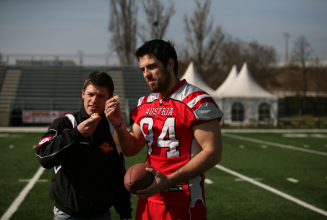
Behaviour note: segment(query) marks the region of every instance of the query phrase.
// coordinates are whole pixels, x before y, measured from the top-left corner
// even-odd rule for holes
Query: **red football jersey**
[[[166,175],[171,174],[187,163],[195,155],[203,149],[197,142],[192,131],[192,127],[210,120],[218,119],[220,120],[223,114],[210,95],[196,87],[186,82],[186,80],[181,80],[165,98],[161,97],[159,93],[152,93],[139,99],[137,107],[132,111],[131,115],[135,123],[139,125],[147,142],[148,147],[146,163],[151,165],[156,170]],[[201,199],[204,204],[204,174],[185,182],[181,183],[149,198],[150,201],[169,205],[176,205],[189,207],[193,207],[197,199]]]

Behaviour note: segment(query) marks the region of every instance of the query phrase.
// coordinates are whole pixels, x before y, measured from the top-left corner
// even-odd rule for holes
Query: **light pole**
[[[285,62],[288,62],[288,38],[291,36],[287,33],[288,32],[284,33],[285,41],[285,51],[286,49],[285,54]]]

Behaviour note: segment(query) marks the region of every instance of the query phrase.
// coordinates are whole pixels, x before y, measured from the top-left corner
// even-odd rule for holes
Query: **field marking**
[[[224,133],[223,136],[225,136],[242,140],[244,140],[258,143],[263,144],[279,147],[289,149],[301,151],[309,153],[311,153],[326,156],[327,156],[327,153],[313,150],[300,148],[299,147],[295,147],[290,145],[287,145],[276,143],[265,141],[260,140],[246,137],[236,135],[232,134],[228,134]]]
[[[28,179],[20,179],[17,181],[22,182],[28,182],[32,180]],[[46,179],[41,179],[37,180],[37,182],[48,182],[48,180]]]
[[[3,137],[9,137],[9,134],[0,134],[0,138]]]
[[[314,206],[300,200],[287,194],[280,191],[276,189],[266,185],[254,180],[254,179],[248,177],[229,169],[224,167],[220,165],[215,165],[216,168],[221,170],[238,177],[255,185],[267,190],[280,196],[293,202],[306,208],[321,214],[325,216],[327,216],[327,212]]]
[[[12,215],[16,212],[19,206],[25,198],[28,192],[32,189],[34,185],[40,177],[45,169],[42,167],[40,167],[33,177],[25,187],[20,193],[19,195],[14,201],[8,209],[1,218],[0,220],[9,220]]]
[[[298,183],[299,181],[297,179],[291,178],[287,178],[287,180],[294,183]]]
[[[254,180],[258,181],[262,181],[264,179],[260,178],[251,178]],[[241,178],[236,178],[235,181],[247,181]]]
[[[326,138],[327,136],[326,134],[283,134],[283,137],[296,138],[302,138],[311,137],[322,138]]]
[[[307,133],[327,133],[327,129],[221,129],[221,132],[224,133],[300,133],[298,132]]]
[[[205,183],[209,184],[213,184],[213,181],[209,179],[205,178]]]

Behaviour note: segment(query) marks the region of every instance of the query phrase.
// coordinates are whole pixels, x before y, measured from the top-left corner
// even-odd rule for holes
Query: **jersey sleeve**
[[[188,96],[183,100],[186,104],[192,111],[196,119],[196,121],[192,122],[192,126],[194,126],[213,120],[217,119],[220,121],[223,115],[223,113],[217,105],[212,97],[208,94],[204,92],[194,92]]]

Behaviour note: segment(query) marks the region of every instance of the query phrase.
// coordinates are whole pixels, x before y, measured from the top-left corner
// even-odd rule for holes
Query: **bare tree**
[[[170,2],[170,6],[168,7],[166,11],[165,8],[163,4],[158,0],[143,0],[142,3],[144,11],[146,16],[147,24],[145,25],[141,25],[140,27],[140,31],[138,31],[138,36],[144,41],[151,39],[163,39],[164,36],[168,25],[169,25],[170,19],[174,14],[175,12],[174,5],[172,1],[168,1]]]
[[[285,38],[285,62],[288,62],[288,40],[290,36],[286,31],[283,35]]]
[[[246,59],[245,60],[244,54],[246,50],[247,43],[238,39],[234,40],[230,39],[227,39],[223,44],[220,51],[220,58],[222,65],[222,66],[226,66],[227,71],[228,70],[229,72],[233,65],[237,65],[238,69],[242,66]]]
[[[193,13],[193,16],[189,19],[186,13],[184,19],[186,36],[186,40],[191,49],[192,55],[188,54],[188,51],[185,51],[186,55],[194,62],[197,67],[199,72],[203,74],[203,70],[205,69],[205,65],[209,65],[217,61],[218,56],[220,47],[222,44],[224,37],[220,25],[213,29],[213,18],[209,18],[210,7],[211,5],[211,0],[204,0],[203,5],[202,5],[200,0],[195,0],[196,8]],[[208,37],[208,40],[205,39]]]
[[[134,0],[110,0],[110,15],[109,30],[112,34],[111,39],[111,49],[115,50],[118,56],[121,65],[133,65],[135,61],[134,52],[136,48],[136,44],[137,40],[136,38],[137,20],[137,6]]]
[[[299,36],[301,37],[298,37],[294,44],[294,47],[292,52],[292,56],[293,60],[298,61],[300,62],[302,75],[303,93],[303,98],[301,102],[301,113],[305,113],[303,111],[305,107],[305,101],[306,97],[307,85],[306,75],[307,71],[306,62],[309,58],[310,57],[313,50],[311,47],[311,46],[307,40],[304,36]]]
[[[276,53],[275,48],[271,46],[263,45],[255,41],[249,43],[238,39],[233,40],[228,38],[223,44],[220,51],[220,60],[224,71],[230,71],[233,65],[236,65],[239,70],[246,61],[249,68],[258,82],[264,87],[268,86],[274,82],[270,65],[274,63],[276,59]]]

